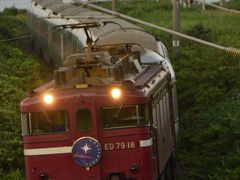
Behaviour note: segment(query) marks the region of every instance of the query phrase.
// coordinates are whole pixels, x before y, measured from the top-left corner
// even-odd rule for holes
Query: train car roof
[[[154,51],[158,51],[156,40],[154,36],[146,32],[141,28],[136,25],[131,23],[127,21],[114,16],[111,16],[107,14],[89,9],[84,8],[80,6],[72,5],[74,4],[65,3],[59,0],[35,0],[32,2],[36,5],[40,5],[44,11],[46,9],[52,11],[52,14],[57,15],[60,17],[65,17],[69,16],[69,19],[73,20],[77,23],[82,23],[95,22],[97,21],[104,24],[103,26],[96,28],[91,28],[91,32],[93,39],[96,43],[96,45],[112,44],[127,43],[133,43],[141,44],[144,48],[153,50]],[[79,37],[81,42],[83,40],[82,37],[78,36],[78,31],[74,29],[73,33]]]

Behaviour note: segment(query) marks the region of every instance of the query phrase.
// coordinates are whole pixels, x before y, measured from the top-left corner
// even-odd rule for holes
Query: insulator
[[[240,56],[240,49],[231,47],[227,47],[229,48],[226,48],[226,52],[230,54],[234,55],[238,56],[236,55]]]

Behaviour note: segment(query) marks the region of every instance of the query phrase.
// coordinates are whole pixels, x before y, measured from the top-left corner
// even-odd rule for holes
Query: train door
[[[76,102],[76,103],[72,104],[74,108],[75,112],[75,123],[73,122],[75,130],[73,139],[74,141],[72,151],[76,169],[76,177],[80,179],[101,179],[101,173],[102,175],[100,163],[101,153],[101,147],[98,141],[98,133],[95,101],[93,100],[84,100],[80,99],[82,100]]]
[[[154,93],[152,98],[153,100],[153,112],[152,110],[153,118],[153,129],[155,129],[154,134],[153,132],[154,138],[153,136],[155,146],[154,146],[156,153],[157,160],[158,164],[156,164],[158,167],[158,172],[162,174],[167,163],[171,155],[174,140],[172,131],[171,116],[171,110],[170,97],[169,93],[171,90],[168,83],[167,78],[162,82],[162,84],[158,90],[158,91]]]

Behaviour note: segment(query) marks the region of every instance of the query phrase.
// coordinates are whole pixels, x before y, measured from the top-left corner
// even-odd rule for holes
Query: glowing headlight
[[[51,104],[53,101],[53,96],[49,94],[45,94],[47,95],[44,95],[43,99],[46,104]]]
[[[111,92],[112,97],[115,99],[117,99],[121,97],[121,90],[118,88],[113,88]]]

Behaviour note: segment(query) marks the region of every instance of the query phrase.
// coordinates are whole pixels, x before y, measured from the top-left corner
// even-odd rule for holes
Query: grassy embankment
[[[180,179],[190,179],[203,180],[210,179],[215,180],[240,179],[240,110],[240,57],[229,55],[216,49],[187,40],[181,39],[181,50],[179,54],[173,55],[171,44],[171,35],[145,27],[149,31],[151,32],[166,44],[177,76],[178,96],[180,123],[180,131],[177,148],[177,152],[180,175]],[[185,9],[181,8],[181,32],[212,42],[225,46],[231,46],[240,48],[240,16],[207,7],[207,11],[202,11],[200,6],[195,6],[190,9]],[[158,4],[154,1],[138,1],[131,0],[128,4],[124,3],[120,4],[120,11],[149,22],[170,28],[172,27],[172,6],[169,0],[160,0]],[[224,5],[233,9],[240,9],[240,2],[236,0]]]

